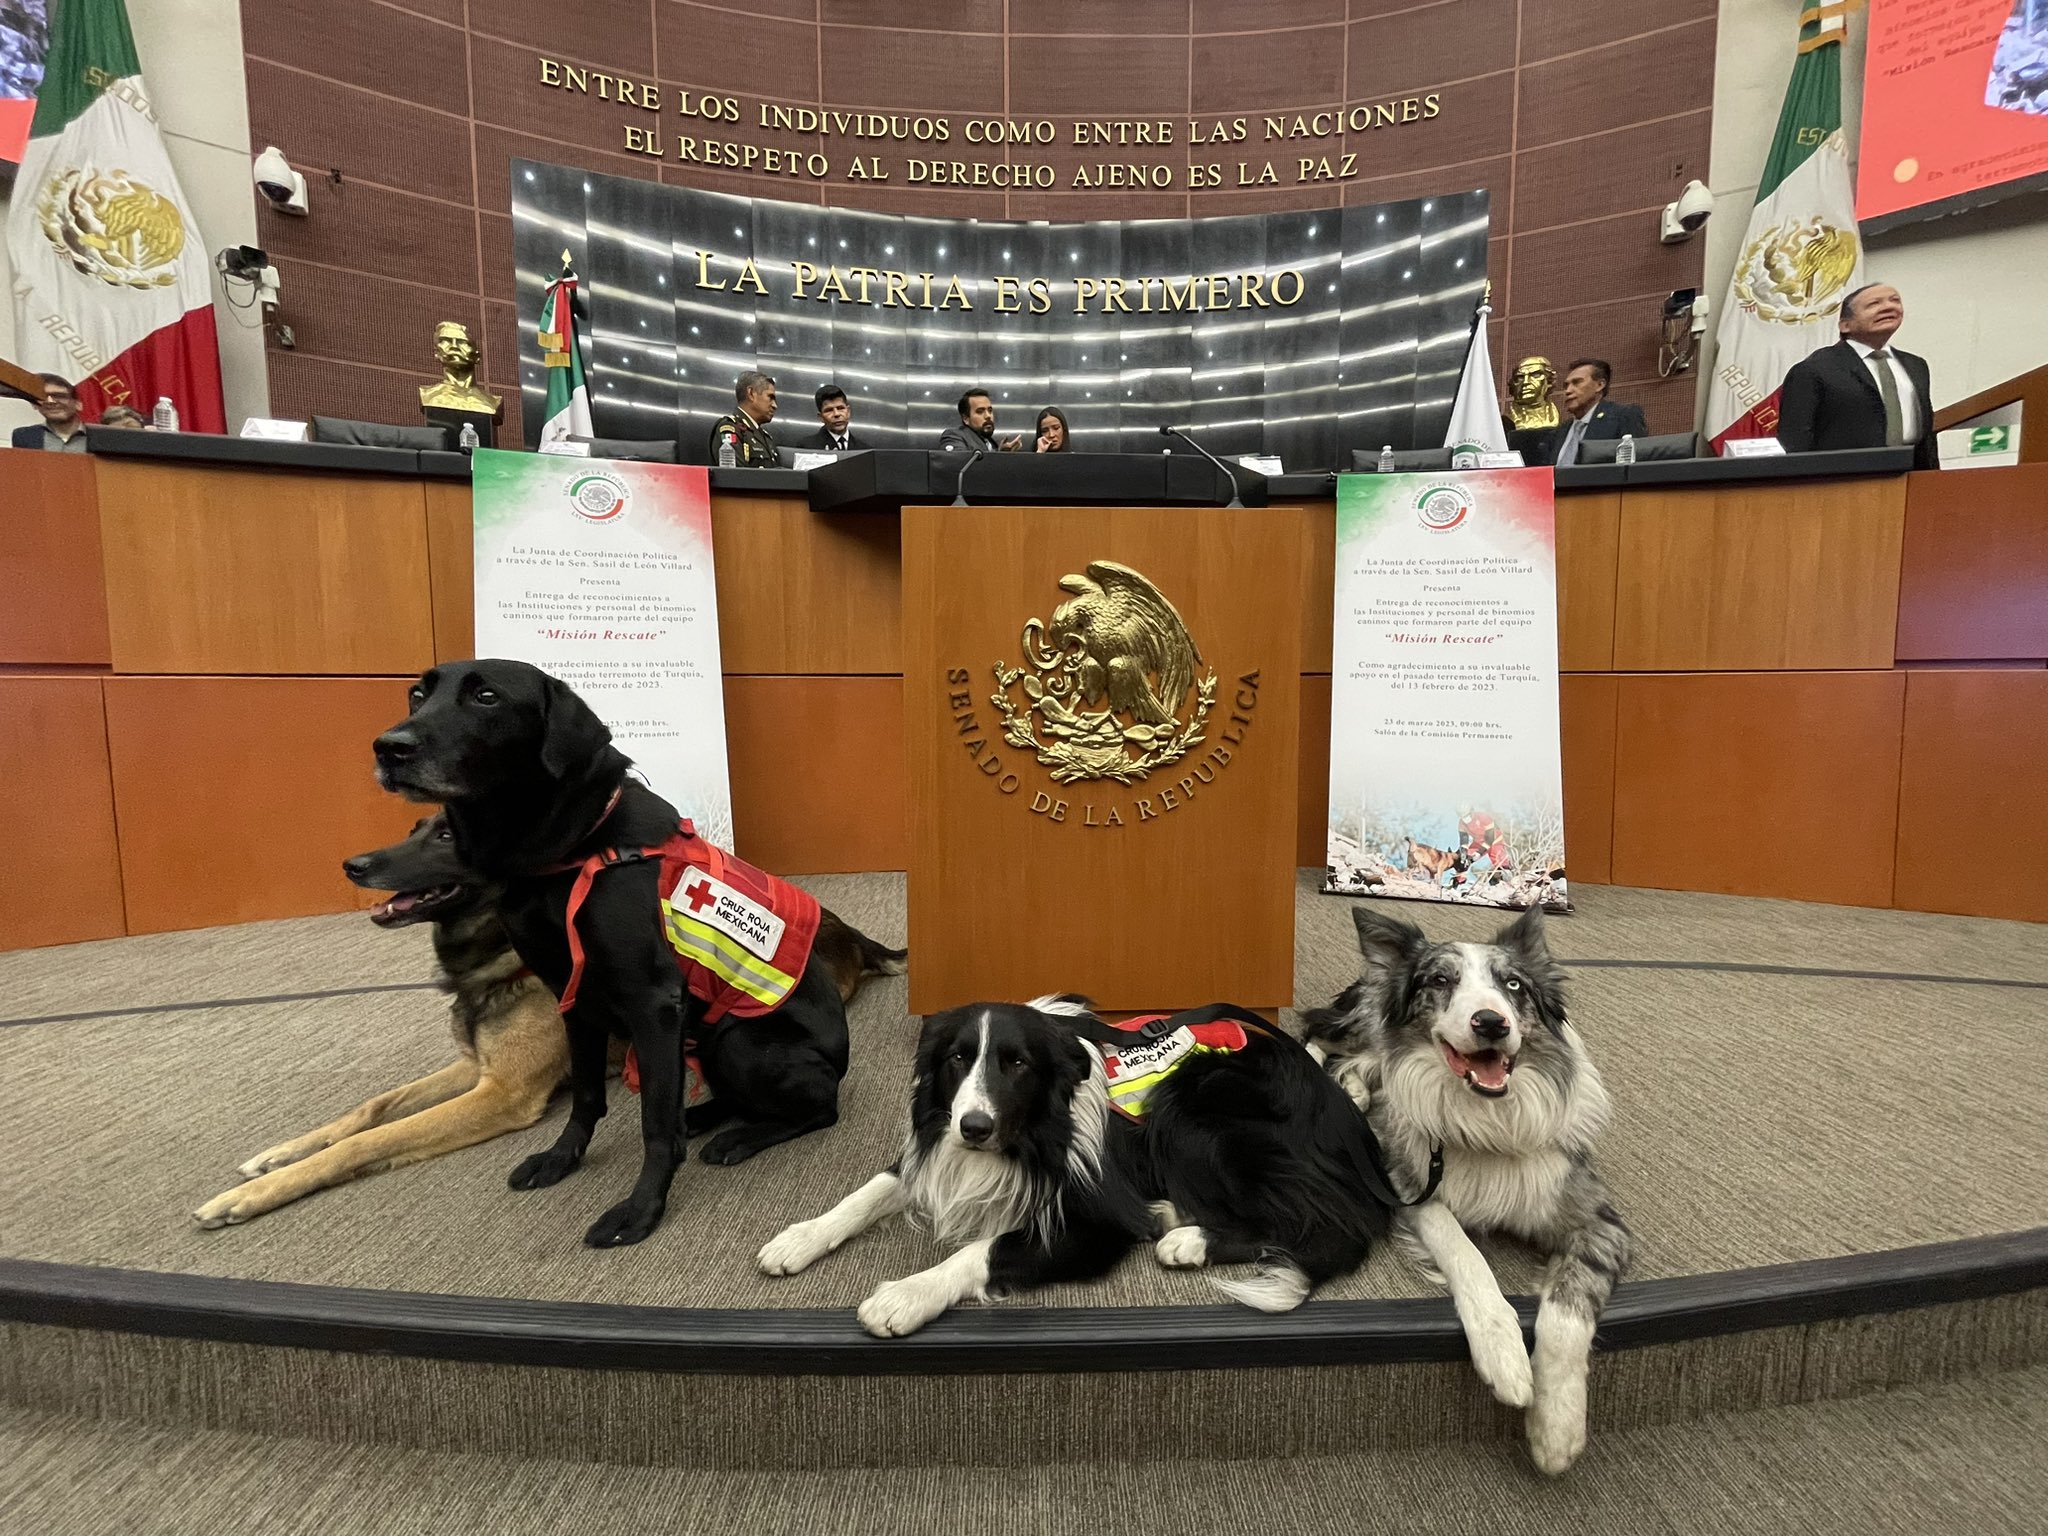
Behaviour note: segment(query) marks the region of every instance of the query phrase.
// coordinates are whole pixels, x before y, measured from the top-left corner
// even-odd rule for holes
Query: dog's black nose
[[[1472,1016],[1471,1027],[1476,1037],[1488,1041],[1497,1041],[1505,1038],[1509,1032],[1509,1024],[1502,1014],[1489,1009],[1481,1009]]]
[[[972,1145],[980,1145],[988,1141],[994,1132],[995,1124],[993,1116],[981,1111],[970,1111],[960,1117],[959,1130],[963,1140]]]
[[[353,882],[362,883],[367,877],[370,866],[369,856],[355,856],[344,861],[343,866],[345,876]]]
[[[416,754],[419,744],[412,734],[401,727],[385,732],[376,739],[373,745],[374,752],[379,762],[402,762]]]

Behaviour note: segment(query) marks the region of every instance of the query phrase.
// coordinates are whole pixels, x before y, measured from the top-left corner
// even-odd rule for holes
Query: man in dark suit
[[[960,420],[958,425],[945,429],[934,446],[940,450],[971,453],[977,451],[1017,451],[1021,449],[1022,436],[1014,435],[999,442],[995,438],[995,409],[987,390],[976,387],[965,391],[957,403]]]
[[[1776,436],[1788,453],[1912,445],[1915,469],[1938,469],[1929,366],[1924,359],[1889,345],[1906,316],[1899,290],[1887,284],[1870,284],[1854,291],[1843,301],[1839,319],[1842,340],[1809,355],[1789,371],[1782,387]]]
[[[817,390],[814,398],[821,425],[819,431],[799,441],[796,447],[809,451],[854,451],[874,448],[874,444],[861,439],[850,430],[850,407],[844,391],[837,385],[828,383]]]
[[[1563,381],[1562,400],[1565,418],[1553,432],[1551,461],[1561,467],[1579,463],[1581,443],[1590,440],[1618,440],[1627,434],[1639,438],[1649,435],[1643,413],[1639,406],[1612,402],[1606,398],[1611,379],[1611,367],[1605,360],[1586,358],[1572,362]]]
[[[44,373],[39,375],[43,387],[37,405],[43,419],[43,425],[21,427],[14,430],[10,441],[13,448],[83,453],[87,448],[78,398],[71,383],[60,375]]]

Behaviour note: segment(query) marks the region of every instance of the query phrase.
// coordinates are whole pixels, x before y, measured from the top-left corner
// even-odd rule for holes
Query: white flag
[[[1444,445],[1455,453],[1505,452],[1508,445],[1492,368],[1486,322],[1491,308],[1482,302],[1458,388]]]

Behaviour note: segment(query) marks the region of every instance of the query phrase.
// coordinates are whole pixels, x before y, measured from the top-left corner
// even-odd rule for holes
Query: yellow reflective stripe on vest
[[[795,979],[740,947],[722,933],[663,902],[669,940],[680,955],[704,966],[720,979],[758,1001],[770,1005],[780,1003],[796,985]]]

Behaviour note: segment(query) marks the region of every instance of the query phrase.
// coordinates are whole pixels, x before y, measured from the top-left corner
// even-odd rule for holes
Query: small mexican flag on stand
[[[547,381],[545,413],[539,441],[542,445],[569,437],[593,437],[588,388],[575,324],[574,299],[578,281],[572,270],[570,253],[564,250],[562,274],[546,288],[538,330]]]
[[[6,240],[13,266],[17,361],[73,380],[88,422],[114,404],[132,404],[147,416],[159,396],[170,396],[185,431],[226,431],[208,255],[168,157],[145,87],[123,0],[63,0],[54,7],[45,72],[9,211]]]
[[[1491,304],[1483,299],[1477,310],[1474,327],[1444,443],[1455,455],[1507,451],[1508,445],[1491,362],[1487,325]]]
[[[1837,342],[1840,302],[1862,282],[1863,266],[1847,147],[1841,121],[1839,56],[1848,5],[1805,0],[1798,55],[1717,333],[1718,355],[1707,401],[1706,428],[1717,454],[1731,438],[1772,437],[1778,424],[1780,391],[1786,373],[1813,351]]]

